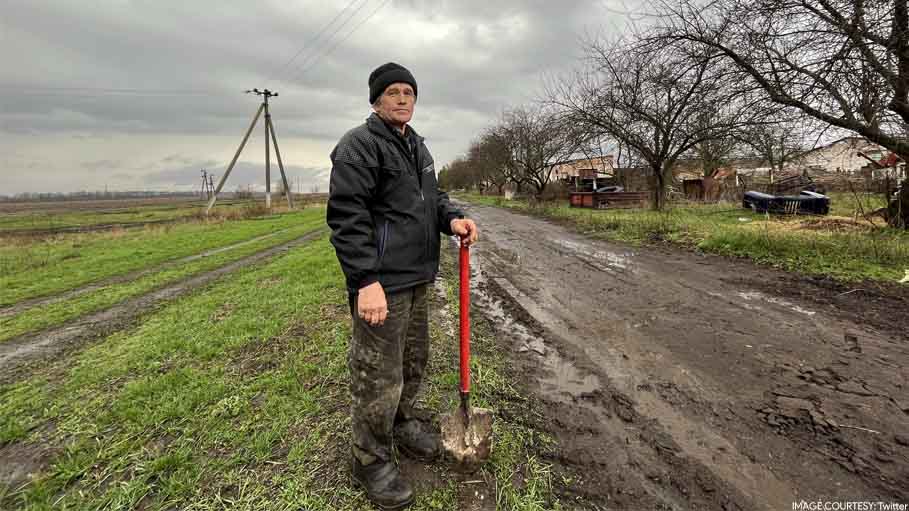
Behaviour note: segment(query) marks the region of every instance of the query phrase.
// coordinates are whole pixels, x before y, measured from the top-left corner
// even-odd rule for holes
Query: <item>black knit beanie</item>
[[[369,88],[369,100],[370,104],[374,104],[376,100],[385,90],[390,85],[394,83],[406,83],[412,86],[415,97],[417,94],[417,84],[415,79],[411,73],[401,65],[391,62],[378,66],[370,75],[368,80]]]

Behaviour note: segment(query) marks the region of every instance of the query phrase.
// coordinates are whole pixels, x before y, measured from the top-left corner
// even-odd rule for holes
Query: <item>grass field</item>
[[[136,226],[152,223],[162,223],[205,218],[207,202],[176,199],[158,201],[131,201],[127,200],[55,202],[15,203],[0,203],[0,236],[58,230],[64,229],[75,231],[101,226]],[[259,211],[265,207],[260,199],[223,199],[217,202],[210,215],[219,218],[237,218],[248,215],[248,210]],[[325,201],[325,194],[300,194],[294,200],[296,205],[316,204]],[[277,196],[272,211],[287,212],[283,199]]]
[[[146,315],[138,327],[114,334],[76,352],[36,368],[26,380],[0,386],[0,467],[12,460],[32,474],[7,487],[0,482],[0,509],[255,509],[360,510],[368,507],[361,493],[350,488],[347,476],[349,426],[346,354],[350,328],[343,278],[326,235],[263,265],[248,267]],[[270,219],[180,226],[134,234],[75,236],[79,241],[60,239],[49,250],[56,263],[6,272],[3,276],[20,283],[14,302],[36,293],[61,292],[88,281],[76,277],[48,288],[21,275],[22,270],[41,280],[94,271],[93,278],[146,267],[192,252],[247,239],[268,229],[306,230],[324,219],[323,208],[314,208]],[[532,407],[514,388],[507,361],[483,318],[474,317],[474,403],[499,411],[494,458],[472,478],[492,481],[493,497],[501,509],[534,510],[556,508],[548,467],[535,456],[550,441],[534,429]],[[455,301],[454,258],[443,250],[443,277],[436,292],[431,332],[433,349],[424,402],[437,411],[449,410],[456,402],[457,354],[451,326],[456,319],[457,309],[444,306]],[[457,509],[464,487],[442,462],[426,468],[415,510]],[[200,268],[191,264],[151,275],[91,298],[106,303]],[[55,264],[71,264],[68,271],[53,270]],[[218,255],[226,258],[240,255],[231,251]],[[75,249],[80,257],[64,258]]]
[[[856,216],[845,197],[834,197],[834,210],[847,215],[822,217],[791,217],[759,215],[730,203],[678,205],[661,212],[645,210],[597,210],[568,207],[567,201],[531,205],[524,201],[490,196],[464,195],[464,199],[476,203],[502,207],[563,221],[590,235],[632,243],[670,242],[708,252],[751,259],[759,263],[807,274],[829,276],[842,281],[877,280],[894,282],[902,278],[909,267],[909,232],[883,227],[880,219],[877,226],[850,218]],[[862,199],[869,208],[876,204],[874,196]]]
[[[140,269],[250,239],[254,237],[297,226],[302,222],[319,218],[318,209],[311,208],[289,214],[269,215],[238,221],[226,221],[220,218],[131,230],[120,230],[62,235],[46,238],[12,238],[0,248],[0,307],[26,299],[55,293],[107,277]]]
[[[276,232],[274,236],[256,241],[174,267],[170,267],[151,272],[131,281],[107,285],[83,294],[45,305],[36,306],[9,317],[0,317],[0,343],[22,334],[51,327],[70,319],[100,310],[132,297],[145,293],[163,286],[221,266],[267,248],[278,245],[299,237],[322,226],[324,220],[316,214],[300,215],[299,224]]]
[[[73,202],[73,209],[42,211],[38,205],[34,205],[32,209],[8,212],[0,216],[0,234],[22,231],[85,227],[108,224],[138,224],[197,217],[203,214],[206,203],[201,201],[184,201],[169,203],[131,206],[119,200],[114,206],[104,209],[97,209],[97,203],[93,203],[94,208],[78,209],[78,204]],[[216,209],[223,214],[226,211],[240,209],[249,205],[249,201],[230,200],[219,203]],[[49,203],[47,207],[54,207],[54,203]]]

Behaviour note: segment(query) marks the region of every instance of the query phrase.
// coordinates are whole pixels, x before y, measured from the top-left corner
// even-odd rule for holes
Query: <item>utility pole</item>
[[[269,98],[278,96],[278,93],[266,89],[260,90],[255,88],[244,92],[254,94],[263,97],[263,101],[256,113],[240,145],[227,169],[214,190],[206,210],[206,214],[210,211],[217,199],[217,194],[220,192],[244,147],[261,114],[265,111],[265,159],[266,181],[266,208],[271,209],[270,145],[273,143],[285,191],[289,189],[276,137],[274,126],[269,109]],[[292,209],[293,205],[291,193],[287,193],[288,206]]]
[[[270,163],[270,153],[269,129],[271,118],[268,106],[268,100],[272,93],[267,89],[261,94],[263,97],[263,104],[265,115],[265,121],[264,125],[265,131],[265,165],[266,187],[265,193],[266,209],[271,209],[271,186]],[[277,97],[277,91],[273,94]],[[257,90],[256,95],[260,94]]]
[[[205,169],[201,169],[201,179],[202,183],[201,194],[202,198],[207,200],[211,198],[211,194],[213,190],[213,186],[211,186],[211,180],[212,176],[208,174]]]

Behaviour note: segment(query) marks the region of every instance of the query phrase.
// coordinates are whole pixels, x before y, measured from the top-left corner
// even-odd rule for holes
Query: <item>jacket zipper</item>
[[[414,148],[413,163],[418,185],[420,190],[421,202],[425,221],[424,226],[424,270],[427,276],[430,274],[429,267],[430,255],[429,250],[431,235],[429,231],[430,219],[430,212],[428,212],[423,190],[422,163],[419,157],[419,153],[420,147]]]
[[[420,193],[421,203],[423,211],[424,217],[426,221],[424,228],[424,257],[423,261],[424,269],[428,276],[429,254],[429,244],[430,240],[429,227],[429,220],[427,217],[426,203],[422,185],[421,169],[419,163],[419,147],[414,148],[415,152],[411,150],[409,141],[399,139],[395,141],[399,147],[404,148],[407,155],[408,164],[410,165],[415,175]]]
[[[389,228],[389,221],[385,220],[381,239],[381,243],[382,243],[380,252],[379,259],[380,265],[384,259],[384,255],[387,249],[387,244]]]

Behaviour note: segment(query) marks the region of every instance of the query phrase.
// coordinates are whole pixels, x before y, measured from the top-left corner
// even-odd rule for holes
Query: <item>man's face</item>
[[[373,107],[377,114],[391,124],[401,127],[410,121],[413,115],[416,97],[412,88],[409,84],[400,82],[389,85]]]

